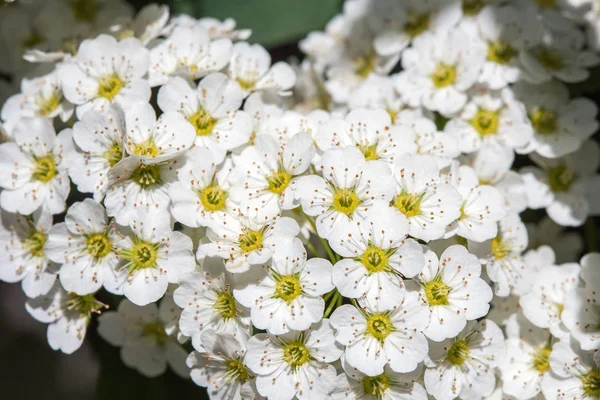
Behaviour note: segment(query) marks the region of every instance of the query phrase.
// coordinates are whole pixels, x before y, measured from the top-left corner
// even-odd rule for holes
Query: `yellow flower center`
[[[217,299],[213,305],[213,307],[224,319],[228,319],[233,318],[237,316],[237,312],[235,299],[231,293],[223,291],[217,294]]]
[[[376,57],[374,54],[367,56],[363,56],[356,59],[354,65],[354,70],[357,75],[363,78],[367,77],[375,70],[376,64]]]
[[[225,374],[225,381],[231,383],[237,381],[243,383],[247,382],[249,379],[250,374],[249,374],[248,370],[242,362],[238,359],[231,359],[227,361],[227,371]]]
[[[270,191],[276,194],[281,194],[288,186],[291,181],[292,177],[290,174],[284,171],[278,172],[273,171],[272,175],[266,178],[269,186]]]
[[[134,149],[133,153],[140,156],[151,157],[156,157],[159,151],[152,138],[150,138],[144,142],[137,144]]]
[[[227,193],[218,186],[208,186],[203,189],[199,192],[199,196],[203,206],[207,210],[212,212],[219,211],[225,209],[226,205]]]
[[[152,322],[154,323],[149,323],[143,326],[143,336],[152,339],[156,343],[160,345],[164,344],[168,340],[168,336],[164,328],[161,324],[157,322]]]
[[[48,116],[58,108],[60,104],[62,98],[60,93],[55,93],[47,99],[42,96],[37,97],[35,101],[39,109],[39,114],[42,116]]]
[[[517,55],[517,51],[513,48],[507,43],[500,40],[501,41],[491,42],[488,44],[487,59],[490,61],[500,64],[507,64]]]
[[[70,311],[74,311],[78,312],[82,316],[89,317],[91,313],[99,313],[101,309],[108,307],[101,302],[96,299],[93,294],[83,295],[85,296],[80,296],[70,291],[67,295],[66,309]]]
[[[455,366],[459,366],[463,364],[467,360],[470,358],[470,350],[467,342],[464,338],[459,340],[455,341],[448,351],[447,355],[447,359],[451,364]]]
[[[98,91],[98,95],[107,99],[110,101],[118,94],[124,85],[124,82],[115,74],[101,78],[98,82],[99,86]]]
[[[375,313],[367,316],[367,333],[369,334],[381,342],[392,332],[394,331],[394,327],[389,317],[388,313]]]
[[[538,134],[545,135],[549,135],[555,133],[557,130],[557,116],[555,112],[541,108],[539,108],[529,115],[529,118],[534,128]]]
[[[357,196],[352,189],[337,189],[334,194],[332,205],[333,209],[341,213],[343,213],[349,216],[353,214],[357,207],[359,206],[360,202]]]
[[[550,187],[553,192],[565,192],[569,190],[571,186],[575,181],[577,177],[575,173],[566,165],[560,165],[548,169],[547,172],[548,178],[548,182]]]
[[[385,392],[390,386],[390,379],[386,374],[382,374],[374,377],[365,376],[363,380],[363,388],[366,395],[374,396],[378,399],[382,398]]]
[[[121,251],[120,256],[127,261],[127,265],[130,275],[140,270],[150,268],[155,268],[157,263],[158,255],[158,244],[149,243],[138,238],[136,238],[132,247]]]
[[[395,197],[393,202],[397,209],[407,217],[410,218],[421,214],[420,203],[423,197],[423,195],[408,193],[401,193]]]
[[[493,256],[497,259],[502,259],[510,253],[510,249],[508,245],[502,241],[501,237],[497,237],[491,240],[491,248]]]
[[[263,234],[259,231],[246,231],[240,235],[238,240],[240,249],[246,253],[254,251],[262,247],[263,238]]]
[[[48,237],[43,233],[39,231],[33,231],[29,236],[24,242],[24,246],[27,251],[32,255],[36,257],[42,257],[44,254],[44,246]]]
[[[112,243],[109,237],[104,233],[97,233],[86,236],[86,248],[88,252],[92,257],[97,258],[103,258],[111,252],[112,248]]]
[[[413,13],[408,13],[407,20],[404,26],[404,32],[413,38],[423,33],[428,30],[430,22],[430,16],[425,13]]]
[[[142,164],[132,173],[131,177],[133,181],[137,183],[144,188],[147,188],[153,185],[161,183],[160,170],[159,166],[155,165],[146,165]]]
[[[475,116],[471,120],[471,124],[479,134],[481,136],[485,136],[497,133],[499,125],[499,111],[492,111],[483,109],[479,109]]]
[[[594,369],[586,374],[581,376],[580,378],[582,382],[583,386],[583,390],[585,394],[584,398],[596,398],[600,397],[600,369]]]
[[[550,366],[549,359],[552,349],[548,346],[536,349],[531,355],[533,360],[533,366],[541,375],[545,373],[549,370]]]
[[[275,289],[277,296],[286,302],[289,303],[302,294],[303,292],[302,286],[300,282],[299,277],[295,275],[289,276],[276,276],[276,289]]]
[[[449,293],[451,292],[451,288],[443,282],[439,276],[436,276],[433,280],[424,284],[424,289],[429,305],[432,306],[446,305],[449,304],[448,299]]]
[[[377,152],[377,145],[370,145],[366,143],[364,144],[358,145],[359,150],[363,153],[364,156],[366,161],[376,160],[380,158]]]
[[[237,82],[244,91],[252,91],[255,87],[258,80],[258,72],[254,70],[251,70],[246,72],[246,76],[242,77],[237,77],[236,80]]]
[[[56,175],[57,171],[55,162],[53,157],[50,153],[49,155],[39,158],[35,158],[35,164],[32,176],[35,180],[46,183],[52,180]]]
[[[292,369],[296,369],[311,360],[310,352],[306,346],[302,341],[295,341],[288,343],[283,346],[283,358],[286,363],[292,367]]]
[[[436,68],[431,77],[435,87],[440,88],[448,86],[454,83],[456,79],[456,67],[440,63]]]
[[[204,109],[200,108],[197,112],[188,118],[188,121],[195,127],[197,136],[205,136],[211,134],[215,125],[217,121],[210,116]]]
[[[540,63],[545,67],[550,70],[556,71],[562,69],[564,65],[563,57],[556,51],[548,48],[544,48],[537,52],[537,58]]]
[[[388,257],[385,251],[381,249],[371,245],[369,245],[367,249],[363,255],[361,260],[363,265],[371,272],[378,272],[384,270],[388,267],[388,262],[387,264]]]
[[[118,142],[113,142],[108,149],[103,155],[104,157],[108,162],[111,167],[115,165],[122,159],[123,155],[123,150],[122,145]]]

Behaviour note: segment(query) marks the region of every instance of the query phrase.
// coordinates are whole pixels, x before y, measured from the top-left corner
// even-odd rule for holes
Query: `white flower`
[[[521,74],[521,68],[519,64],[519,53],[536,44],[541,40],[541,25],[536,19],[532,12],[527,12],[527,8],[517,3],[517,5],[507,4],[492,4],[484,7],[476,16],[476,25],[479,33],[487,46],[487,56],[478,81],[486,85],[491,89],[496,90],[501,89],[518,80]]]
[[[150,51],[149,84],[154,87],[167,83],[171,76],[180,76],[192,80],[197,79],[212,71],[218,71],[224,68],[230,60],[232,43],[229,39],[223,38],[211,41],[208,31],[200,26],[176,26],[169,37]]]
[[[487,283],[481,277],[481,266],[476,257],[468,252],[464,246],[454,245],[447,248],[439,258],[430,250],[425,251],[426,266],[415,278],[420,285],[420,297],[429,307],[431,311],[431,320],[427,328],[423,332],[431,340],[438,341],[454,337],[467,325],[467,321],[473,320],[485,316],[490,308],[489,303],[494,295]]]
[[[35,298],[29,299],[25,305],[29,314],[38,321],[48,324],[47,339],[50,346],[53,350],[59,350],[66,354],[71,354],[79,349],[85,337],[92,313],[98,313],[107,306],[96,300],[93,294],[82,296],[66,292],[57,281],[52,289],[46,294]]]
[[[541,385],[543,394],[547,400],[571,399],[575,398],[580,399],[584,398],[597,399],[600,393],[600,371],[594,363],[592,352],[582,351],[577,342],[568,336],[553,345],[552,352],[550,356],[550,365],[552,373],[545,374]]]
[[[549,331],[539,328],[532,324],[521,314],[516,314],[509,322],[506,329],[507,335],[506,345],[507,353],[504,361],[499,367],[503,380],[503,390],[506,395],[512,396],[519,400],[525,400],[533,398],[541,393],[540,383],[550,368],[549,360],[552,349],[552,337]]]
[[[77,106],[76,110],[78,118],[82,117],[84,113],[92,109],[102,111],[111,103],[117,103],[125,108],[137,101],[149,102],[151,94],[150,87],[144,77],[148,70],[150,59],[149,52],[137,38],[126,38],[119,42],[113,36],[101,35],[94,39],[84,40],[79,47],[77,54],[70,62],[61,65],[58,70],[65,98]]]
[[[273,90],[280,94],[284,94],[295,85],[296,77],[293,70],[286,62],[277,62],[271,66],[271,58],[268,52],[261,46],[257,44],[251,45],[245,42],[238,42],[233,46],[231,58],[228,68],[228,73],[231,78],[237,82],[243,91],[247,94],[259,90]]]
[[[162,297],[167,290],[169,283],[178,283],[183,275],[194,270],[196,264],[192,251],[192,240],[184,234],[179,232],[173,232],[169,221],[158,217],[155,212],[145,212],[139,211],[130,223],[131,233],[126,228],[120,229],[121,239],[114,244],[121,261],[115,269],[116,281],[112,286],[134,304],[142,306],[156,301]]]
[[[526,106],[528,115],[534,130],[534,134],[529,144],[522,149],[518,149],[518,152],[527,153],[534,151],[544,157],[553,158],[561,157],[579,149],[583,141],[587,139],[598,130],[599,125],[596,119],[598,112],[598,108],[595,103],[588,99],[582,98],[569,99],[568,88],[563,84],[556,81],[551,81],[541,85],[534,85],[523,82],[519,82],[513,87],[514,95]]]
[[[235,213],[239,206],[231,199],[230,192],[236,183],[232,173],[233,167],[230,157],[220,163],[215,159],[213,153],[206,147],[195,146],[185,154],[185,158],[177,173],[178,181],[171,184],[168,189],[172,204],[170,211],[174,218],[184,225],[192,227],[208,226],[212,227],[221,225],[226,220],[226,215]]]
[[[137,210],[147,210],[166,211],[159,216],[169,220],[169,216],[166,212],[170,203],[168,192],[169,184],[176,181],[176,166],[181,160],[176,159],[166,162],[148,165],[137,157],[131,156],[123,159],[110,169],[108,175],[108,188],[104,202],[108,215],[114,217],[117,223],[121,225],[127,225],[134,219]]]
[[[466,239],[478,242],[482,242],[489,239],[495,238],[497,234],[498,221],[502,219],[506,214],[503,195],[493,186],[479,184],[479,180],[475,172],[471,167],[463,165],[459,167],[457,161],[452,166],[448,175],[447,181],[455,187],[462,197],[461,214],[457,221],[453,222],[448,229],[446,236],[456,234]]]
[[[569,330],[572,337],[577,340],[583,350],[595,350],[600,348],[600,309],[599,294],[597,283],[600,282],[600,254],[596,253],[590,253],[583,257],[581,261],[581,276],[586,287],[579,287],[567,293],[564,300],[564,309],[560,316],[562,322]]]
[[[503,361],[506,354],[506,347],[501,329],[494,322],[487,320],[483,320],[479,322],[472,321],[466,327],[456,338],[437,343],[430,342],[429,356],[425,361],[426,369],[424,374],[425,388],[436,400],[449,400],[459,397],[466,400],[474,400],[490,396],[494,389],[496,380],[494,374],[494,369]]]
[[[325,303],[322,296],[334,288],[331,279],[332,267],[330,262],[321,258],[312,258],[307,261],[307,253],[300,239],[296,238],[291,242],[276,248],[270,264],[255,267],[241,277],[233,293],[236,299],[243,305],[251,309],[251,317],[253,325],[259,329],[265,329],[272,334],[285,334],[292,330],[297,331],[305,330],[322,319]]]
[[[333,331],[328,320],[324,319],[306,331],[294,332],[279,336],[264,334],[258,334],[249,339],[247,346],[247,352],[245,362],[248,368],[257,375],[256,384],[258,392],[271,400],[291,400],[296,396],[300,399],[319,399],[326,398],[333,388],[337,374],[335,368],[329,364],[339,358],[342,353],[342,349],[335,341]]]
[[[595,172],[600,161],[600,149],[594,140],[586,140],[578,151],[557,159],[549,159],[532,153],[531,158],[540,168],[534,167],[526,167],[520,170],[527,183],[527,194],[530,208],[540,208],[545,207],[550,218],[560,225],[567,226],[581,226],[589,215],[599,215],[600,209],[598,199],[600,191],[600,177]]]
[[[407,125],[414,129],[416,135],[415,142],[417,146],[416,154],[429,155],[433,157],[440,168],[444,168],[450,165],[453,159],[460,155],[460,151],[457,140],[453,136],[449,135],[444,132],[439,132],[435,123],[433,120],[425,116],[423,110],[419,109],[415,110],[407,109],[399,112],[395,118],[395,124],[402,126]],[[402,148],[407,153],[413,153],[407,150],[412,148],[411,144],[403,143]]]
[[[376,304],[380,310],[392,310],[405,296],[404,278],[411,278],[420,272],[424,266],[425,262],[420,245],[413,240],[406,237],[409,229],[407,219],[398,211],[388,207],[377,207],[368,211],[364,219],[355,219],[351,221],[342,221],[332,232],[329,238],[329,242],[333,250],[344,258],[336,263],[333,270],[333,283],[344,297],[359,298],[365,297],[370,304]]]
[[[70,164],[69,175],[79,191],[85,193],[93,193],[95,200],[99,201],[103,199],[109,184],[108,171],[124,157],[123,140],[125,136],[125,123],[123,114],[120,108],[111,105],[101,112],[93,110],[86,113],[73,127],[73,139],[76,151],[71,153],[69,157]]]
[[[5,101],[1,111],[1,116],[4,127],[8,132],[12,132],[13,127],[18,123],[20,119],[27,118],[44,117],[51,120],[58,116],[64,123],[70,118],[73,112],[73,106],[63,98],[60,82],[57,73],[53,72],[47,75],[29,80],[24,78],[21,84],[21,92],[12,96]]]
[[[67,173],[68,164],[66,156],[72,148],[71,130],[64,130],[57,136],[50,120],[41,118],[21,120],[15,127],[14,132],[15,142],[0,144],[0,187],[4,189],[0,194],[0,203],[4,211],[27,215],[32,213],[43,206],[53,214],[61,213],[65,207],[65,202],[70,190],[70,183]]]
[[[228,38],[232,40],[247,40],[251,34],[251,30],[245,29],[236,30],[236,21],[230,17],[222,21],[208,17],[204,17],[197,20],[196,23],[207,30],[211,38],[211,39],[222,38]]]
[[[270,260],[276,248],[292,241],[299,232],[299,227],[296,221],[288,217],[283,217],[272,220],[260,220],[253,217],[240,214],[236,216],[232,215],[227,215],[223,222],[208,229],[207,234],[210,243],[200,244],[198,254],[202,253],[211,257],[219,257],[225,259],[225,266],[228,271],[235,273],[245,272],[253,265],[263,264]]]
[[[184,335],[192,338],[192,344],[197,351],[203,351],[204,345],[201,339],[203,332],[211,330],[239,338],[243,336],[249,337],[251,332],[250,314],[249,310],[241,306],[233,296],[233,288],[234,280],[230,273],[226,272],[220,259],[204,259],[202,271],[195,271],[182,276],[178,287],[173,294],[174,301],[183,309],[179,322],[179,328]]]
[[[166,5],[162,5],[151,3],[141,8],[133,20],[116,27],[111,27],[112,33],[117,36],[124,37],[132,35],[140,40],[143,45],[147,46],[155,39],[160,36],[169,19],[169,7]]]
[[[322,124],[318,134],[315,138],[317,146],[324,151],[331,148],[351,146],[357,147],[363,154],[366,161],[381,160],[392,164],[397,154],[408,153],[416,153],[417,148],[415,144],[416,135],[412,127],[406,125],[394,126],[388,112],[382,109],[371,110],[363,108],[359,108],[351,111],[344,119],[330,119]]]
[[[22,288],[26,295],[31,298],[47,294],[57,279],[57,267],[48,258],[44,246],[48,238],[48,232],[52,225],[52,215],[46,210],[42,208],[29,217],[5,212],[1,213],[0,234],[0,280],[11,283],[21,281]]]
[[[177,341],[175,332],[169,332],[168,327],[172,319],[177,317],[179,310],[170,296],[165,296],[158,307],[153,303],[141,307],[135,305],[126,299],[121,301],[117,310],[103,313],[98,319],[98,332],[101,337],[112,345],[120,347],[121,359],[125,365],[136,370],[146,377],[155,377],[165,373],[168,364],[174,372],[183,377],[189,376],[189,370],[186,365],[187,353]]]
[[[327,238],[340,221],[361,217],[370,207],[385,206],[392,198],[394,188],[389,167],[382,160],[366,161],[360,150],[352,146],[340,148],[333,148],[326,151],[322,158],[323,178],[314,174],[300,179],[295,194],[300,198],[303,210],[306,214],[317,217],[316,226],[319,236]]]
[[[445,232],[446,226],[461,216],[462,199],[460,195],[452,185],[443,182],[440,178],[440,171],[433,157],[425,155],[413,155],[405,154],[397,158],[393,168],[395,178],[397,183],[396,194],[391,204],[407,217],[410,225],[409,236],[426,241],[442,238]]]
[[[209,330],[202,334],[202,341],[206,346],[203,352],[194,351],[187,357],[187,364],[191,371],[191,378],[198,386],[207,387],[210,399],[253,400],[264,399],[257,392],[253,374],[248,369],[244,363],[246,352],[247,339],[232,337],[221,331]]]
[[[470,153],[478,150],[485,145],[498,145],[507,147],[512,149],[521,148],[527,145],[533,135],[533,129],[527,118],[525,107],[521,103],[514,99],[510,89],[506,88],[499,94],[488,92],[474,95],[466,105],[458,117],[451,120],[445,127],[445,131],[457,139],[460,150],[464,153]]]
[[[348,107],[352,110],[360,108],[365,108],[373,110],[382,109],[389,113],[393,124],[395,121],[395,117],[402,109],[404,105],[400,99],[400,95],[395,89],[393,83],[393,76],[383,76],[376,74],[370,74],[367,78],[357,89],[352,92],[352,96],[348,100]]]
[[[498,145],[482,145],[477,152],[469,154],[464,161],[468,164],[472,166],[477,174],[480,184],[484,184],[493,186],[500,191],[503,195],[506,208],[512,212],[522,212],[528,207],[528,201],[524,178],[518,173],[511,170],[512,164],[515,158],[514,150]]]
[[[419,36],[431,31],[446,32],[457,24],[462,15],[461,2],[454,0],[449,1],[439,0],[424,2],[417,0],[410,0],[405,2],[383,1],[374,1],[372,11],[374,20],[372,24],[376,25],[379,31],[374,41],[374,48],[379,54],[388,55],[400,52]]]
[[[426,357],[428,349],[427,340],[422,332],[429,325],[430,313],[427,306],[421,301],[418,292],[407,292],[403,300],[390,310],[383,310],[376,306],[364,301],[360,308],[350,305],[342,305],[333,312],[330,322],[336,331],[336,341],[345,346],[345,360],[348,364],[369,376],[377,376],[384,373],[384,366],[388,364],[393,371],[403,373],[414,371],[419,363]]]
[[[565,231],[565,227],[555,223],[546,215],[542,220],[536,223],[526,224],[529,240],[529,248],[550,248],[555,254],[556,262],[559,263],[573,262],[579,259],[580,255],[584,248],[584,242],[579,232],[569,231]]]
[[[182,115],[174,111],[164,112],[157,120],[156,113],[151,105],[146,102],[135,102],[125,113],[125,122],[126,128],[124,142],[125,150],[131,155],[141,160],[147,164],[154,164],[174,158],[192,147],[196,136],[193,127],[187,123]]]
[[[386,400],[427,400],[427,394],[421,384],[416,382],[418,377],[422,372],[422,368],[418,368],[410,374],[402,374],[395,372],[388,366],[384,367],[384,373],[372,377],[364,374],[347,363],[344,356],[342,356],[342,366],[345,372],[337,376],[336,387],[331,394],[331,399],[336,400],[354,400],[358,399],[373,400],[383,399]]]
[[[67,212],[64,223],[55,224],[50,230],[44,249],[49,259],[61,265],[59,275],[62,286],[68,291],[80,295],[84,295],[96,292],[103,284],[110,291],[116,291],[114,286],[116,277],[113,271],[119,261],[114,246],[121,239],[114,226],[109,223],[104,207],[92,199],[85,199],[84,201],[73,204]]]
[[[241,183],[236,189],[236,197],[244,206],[258,210],[257,216],[271,218],[277,215],[283,210],[289,210],[298,206],[295,202],[298,183],[298,176],[303,174],[308,170],[315,154],[312,138],[304,133],[297,133],[284,145],[279,145],[272,137],[264,135],[259,136],[255,139],[254,146],[247,147],[236,159],[236,167],[240,176]]]
[[[157,100],[159,106],[163,112],[179,112],[195,129],[195,145],[200,146],[206,146],[213,151],[217,159],[223,158],[226,152],[246,144],[249,140],[252,132],[252,124],[250,116],[245,111],[238,111],[244,98],[244,94],[237,83],[229,79],[226,75],[219,73],[212,73],[201,80],[197,89],[193,89],[184,79],[176,77],[160,88]]]
[[[414,39],[412,48],[406,50],[403,55],[402,62],[403,70],[396,79],[396,88],[401,95],[403,101],[413,107],[423,106],[431,111],[437,111],[447,118],[460,111],[467,101],[466,91],[477,81],[485,56],[485,49],[467,32],[459,28],[449,31],[433,32],[429,31]]]
[[[561,315],[565,307],[566,296],[568,292],[577,287],[579,280],[579,276],[581,269],[580,265],[575,263],[569,263],[558,266],[550,265],[545,267],[536,274],[532,288],[529,292],[521,297],[519,303],[523,310],[523,314],[535,325],[541,328],[548,328],[555,337],[563,338],[569,331],[561,321]]]

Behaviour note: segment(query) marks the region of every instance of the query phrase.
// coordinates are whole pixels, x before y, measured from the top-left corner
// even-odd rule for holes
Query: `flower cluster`
[[[370,399],[437,400],[497,398],[599,399],[600,391],[600,253],[590,253],[580,258],[584,242],[574,230],[600,211],[600,147],[590,138],[598,129],[598,107],[589,99],[571,96],[569,84],[585,81],[600,60],[600,20],[597,3],[590,0],[349,0],[322,32],[311,32],[299,45],[306,58],[300,63],[273,62],[264,47],[246,42],[251,32],[236,29],[235,21],[170,15],[167,6],[149,5],[136,15],[120,0],[51,0],[34,9],[18,4],[7,6],[1,32],[11,37],[5,72],[22,81],[20,91],[6,100],[0,112],[3,140],[0,146],[0,280],[22,283],[30,316],[48,325],[48,345],[69,354],[80,348],[91,320],[97,316],[99,336],[120,349],[123,363],[152,378],[170,369],[207,389],[211,399]],[[538,209],[538,221],[526,226],[522,212]],[[60,29],[52,18],[60,14],[68,30]]]

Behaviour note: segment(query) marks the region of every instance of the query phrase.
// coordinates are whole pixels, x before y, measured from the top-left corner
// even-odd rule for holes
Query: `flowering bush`
[[[149,5],[136,15],[121,0],[92,1],[48,0],[40,10],[17,5],[8,7],[1,27],[19,35],[7,52],[5,72],[22,81],[21,90],[3,104],[1,114],[4,143],[0,145],[0,244],[0,280],[22,283],[30,316],[48,325],[49,347],[70,354],[80,348],[91,320],[97,318],[99,336],[121,349],[122,363],[151,378],[169,369],[207,389],[211,399],[428,399],[534,398],[561,399],[600,398],[600,253],[591,253],[578,260],[584,244],[576,231],[565,231],[600,213],[599,146],[590,138],[598,129],[596,103],[570,94],[568,84],[585,81],[600,58],[598,3],[585,0],[460,1],[452,0],[348,0],[323,32],[311,32],[299,45],[307,57],[297,64],[273,62],[264,47],[246,42],[251,32],[236,29],[234,21],[170,15],[167,6]],[[527,227],[520,216],[528,209],[545,209],[548,216]],[[52,17],[60,14],[72,29],[57,29]]]

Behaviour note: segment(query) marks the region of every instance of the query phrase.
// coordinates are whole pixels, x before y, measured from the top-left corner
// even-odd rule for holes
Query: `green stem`
[[[331,299],[327,308],[324,313],[324,318],[328,318],[335,308],[336,308],[341,304],[342,298],[341,294],[336,290],[333,290],[334,294]]]
[[[314,256],[318,256],[318,251],[317,253],[316,249],[313,244],[309,242],[306,243],[306,246],[310,252],[312,252]]]

